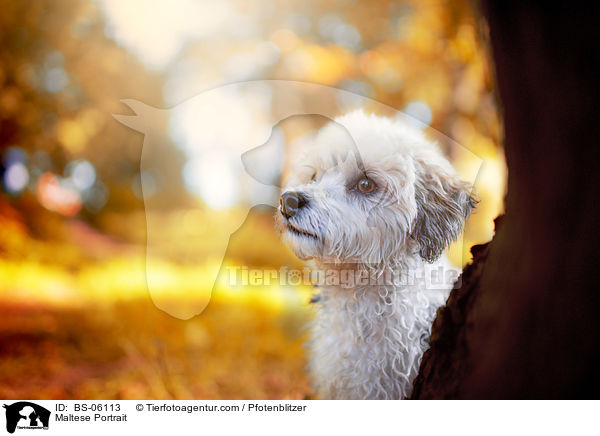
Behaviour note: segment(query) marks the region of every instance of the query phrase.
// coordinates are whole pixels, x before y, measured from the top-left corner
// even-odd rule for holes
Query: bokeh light
[[[96,173],[94,167],[88,161],[80,160],[69,163],[66,168],[66,175],[71,178],[75,187],[80,191],[84,191],[90,188],[96,180]]]
[[[430,125],[432,121],[432,114],[431,110],[427,104],[423,102],[418,101],[414,101],[409,103],[404,110],[404,113],[410,117],[413,118],[423,125]]]
[[[6,190],[11,194],[16,194],[21,192],[26,187],[29,180],[29,173],[24,163],[20,162],[16,162],[9,164],[5,171],[4,176],[4,185]]]

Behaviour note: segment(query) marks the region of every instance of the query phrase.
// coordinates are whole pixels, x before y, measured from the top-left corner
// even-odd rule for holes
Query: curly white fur
[[[311,355],[309,367],[320,397],[334,399],[400,399],[409,395],[423,352],[427,349],[431,323],[438,308],[443,305],[457,275],[441,255],[448,244],[458,237],[474,204],[469,185],[461,181],[434,144],[427,140],[421,131],[399,121],[370,115],[357,111],[338,118],[320,131],[311,147],[293,169],[284,192],[302,196],[307,202],[276,213],[276,222],[285,242],[303,259],[312,259],[327,277],[354,276],[354,285],[351,290],[340,280],[331,280],[322,288],[310,344]],[[356,189],[357,182],[365,177],[374,182],[377,188],[367,195]],[[444,275],[436,287],[425,281],[432,271],[443,271]],[[289,200],[282,194],[282,202]]]

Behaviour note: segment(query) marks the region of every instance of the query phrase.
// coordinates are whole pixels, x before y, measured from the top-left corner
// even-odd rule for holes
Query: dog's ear
[[[469,215],[478,202],[472,193],[472,186],[463,181],[446,169],[438,165],[427,164],[422,161],[416,161],[416,170],[415,193],[418,213],[410,236],[420,244],[420,257],[429,262],[433,262],[440,256],[450,243],[457,239],[460,234]]]

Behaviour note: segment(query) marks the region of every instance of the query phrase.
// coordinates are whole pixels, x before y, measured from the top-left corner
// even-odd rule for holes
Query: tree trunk
[[[600,245],[600,183],[600,120],[598,115],[600,51],[597,46],[600,36],[598,5],[569,2],[482,1],[482,10],[488,24],[505,127],[505,149],[509,174],[505,217],[497,225],[495,237],[489,244],[473,247],[474,262],[465,269],[461,288],[452,293],[445,308],[440,311],[432,329],[431,348],[425,353],[411,398],[579,398],[596,397],[600,371],[600,270],[597,258]]]

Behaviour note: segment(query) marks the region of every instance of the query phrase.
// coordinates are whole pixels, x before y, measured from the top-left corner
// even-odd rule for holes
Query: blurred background
[[[306,326],[311,316],[309,286],[236,286],[215,276],[226,267],[275,268],[303,266],[281,243],[273,228],[272,209],[255,205],[273,202],[260,193],[240,193],[234,188],[242,183],[232,165],[239,160],[240,148],[189,152],[197,142],[199,112],[184,102],[211,89],[240,81],[274,79],[309,82],[347,91],[409,114],[443,139],[439,142],[461,174],[477,174],[476,185],[482,203],[468,223],[463,242],[452,247],[449,255],[456,264],[468,263],[470,246],[491,239],[494,219],[501,212],[506,173],[485,28],[470,2],[333,0],[242,1],[74,0],[22,2],[3,0],[0,26],[0,397],[20,399],[253,398],[312,398],[312,391],[304,370]],[[147,138],[115,120],[111,114],[140,115],[151,108],[165,108],[154,127],[163,133],[152,159],[143,160],[142,147]],[[255,102],[265,113],[289,103],[284,95]],[[286,137],[297,136],[309,127],[305,121],[282,130]],[[327,101],[330,113],[343,113],[348,101]],[[270,132],[260,131],[245,146],[263,144]],[[234,93],[225,109],[233,118],[239,95]],[[233,130],[224,141],[233,144],[246,134]],[[152,277],[146,275],[146,256],[151,249]],[[138,100],[146,105],[124,105],[122,99]],[[464,146],[477,160],[458,151]],[[260,120],[242,118],[249,127]],[[229,229],[237,229],[227,245]]]

